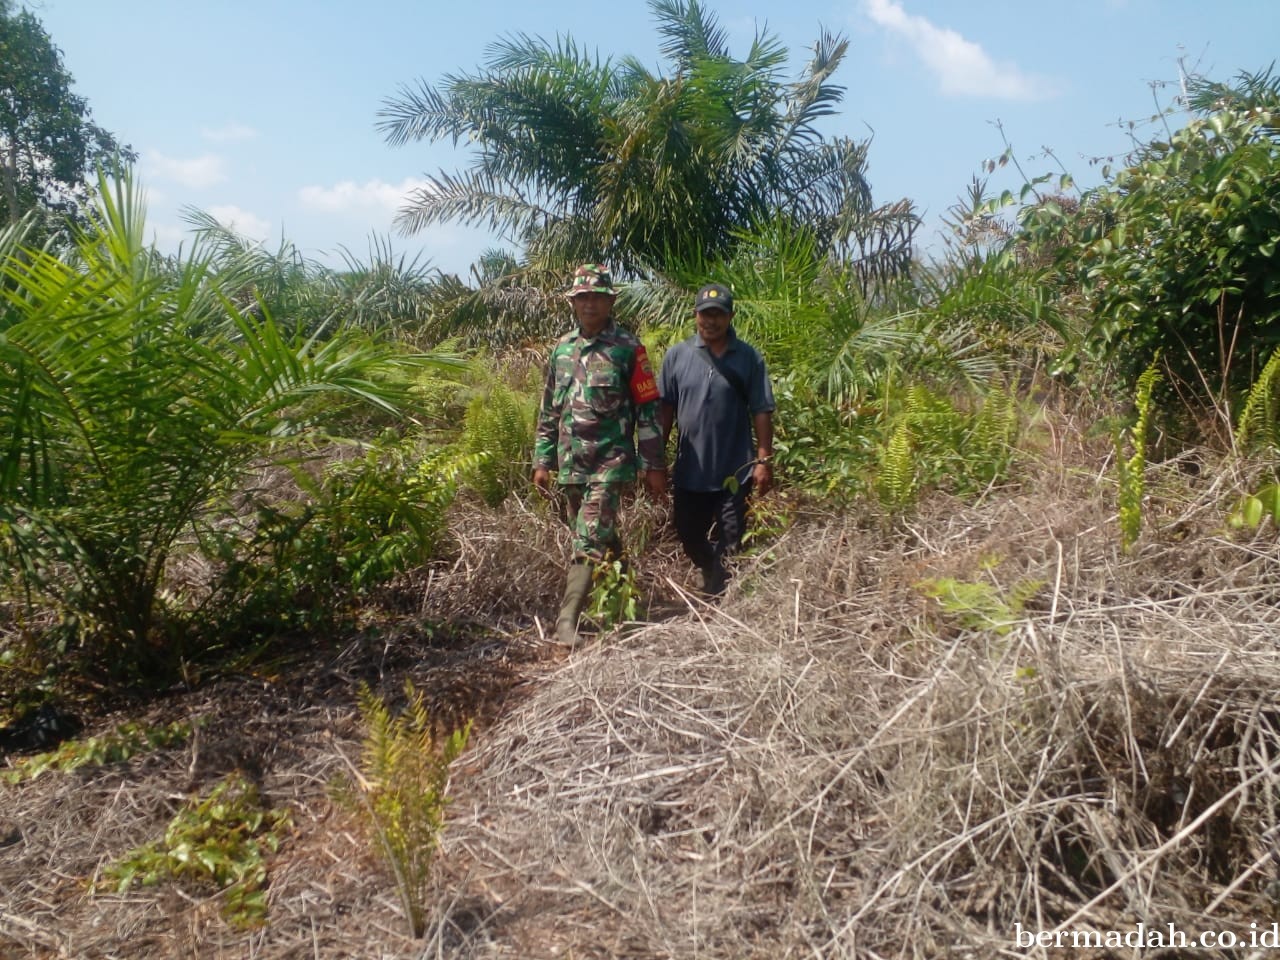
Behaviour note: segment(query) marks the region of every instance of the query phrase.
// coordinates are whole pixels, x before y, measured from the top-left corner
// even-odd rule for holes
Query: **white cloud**
[[[388,211],[393,212],[403,205],[409,194],[427,186],[427,181],[416,178],[406,178],[398,184],[391,184],[377,178],[358,185],[353,181],[342,181],[330,187],[306,186],[299,191],[299,198],[305,207],[326,212]]]
[[[232,123],[216,128],[202,128],[200,132],[202,137],[207,140],[219,143],[241,141],[257,138],[258,133],[255,129],[246,125],[237,123]]]
[[[995,62],[980,46],[951,29],[939,27],[923,17],[910,14],[895,0],[865,0],[866,12],[877,24],[904,39],[924,64],[937,78],[944,94],[956,96],[982,96],[1013,100],[1041,100],[1053,94],[1052,86],[1045,79],[1023,73],[1015,64]]]
[[[206,212],[224,226],[242,236],[255,241],[265,241],[271,233],[271,226],[269,222],[250,212],[233,205],[220,205],[207,208]]]
[[[164,252],[174,252],[185,241],[189,241],[189,230],[171,223],[148,223],[148,230],[155,245]]]
[[[147,150],[142,155],[143,164],[157,177],[173,181],[190,188],[205,188],[224,181],[228,178],[224,168],[224,159],[218,155],[208,154],[192,158],[173,158],[157,151]]]

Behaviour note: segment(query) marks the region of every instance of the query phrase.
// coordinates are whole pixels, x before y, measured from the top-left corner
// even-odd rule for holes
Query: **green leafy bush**
[[[333,461],[316,477],[301,469],[294,474],[303,497],[258,504],[250,530],[225,526],[205,542],[206,553],[224,558],[225,568],[212,603],[224,630],[230,621],[252,631],[330,625],[346,603],[399,573],[435,558],[446,529],[447,511],[456,494],[460,477],[474,470],[480,457],[443,446],[423,455],[415,442],[391,438],[375,443],[362,457]]]
[[[1080,345],[1086,356],[1112,359],[1131,384],[1159,351],[1173,386],[1208,403],[1228,401],[1247,387],[1280,340],[1280,280],[1274,266],[1280,238],[1280,144],[1274,134],[1280,122],[1280,98],[1273,90],[1268,104],[1226,106],[1195,118],[1167,139],[1146,144],[1127,165],[1089,196],[1081,212],[1079,242],[1064,248],[1063,264],[1080,278],[1093,322]]]
[[[224,892],[223,916],[233,924],[247,926],[266,922],[267,855],[276,852],[292,820],[289,811],[264,808],[257,788],[237,773],[219,782],[206,797],[191,799],[170,822],[162,839],[135,849],[103,870],[102,879],[110,882],[118,892],[125,893],[136,881],[147,887],[167,880],[207,882]]]
[[[626,563],[618,559],[594,564],[592,590],[585,612],[605,630],[628,621],[635,621],[638,617],[640,596],[634,573]]]
[[[127,722],[104,734],[83,739],[64,742],[55,750],[16,760],[12,769],[3,772],[0,777],[12,784],[34,779],[49,771],[67,772],[85,766],[96,766],[120,762],[136,755],[180,744],[191,736],[191,724],[180,721],[157,727],[148,727],[132,722]]]
[[[877,409],[846,406],[831,400],[815,389],[803,375],[786,371],[775,379],[774,392],[777,405],[774,445],[777,471],[787,482],[812,493],[840,500],[850,500],[867,490],[875,458],[875,438],[877,431]]]

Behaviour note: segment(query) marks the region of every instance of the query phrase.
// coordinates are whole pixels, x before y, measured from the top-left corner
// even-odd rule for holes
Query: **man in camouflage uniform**
[[[573,530],[573,558],[556,627],[557,642],[570,647],[577,643],[577,619],[590,594],[593,563],[622,558],[617,518],[623,489],[637,479],[637,463],[644,471],[646,491],[657,500],[666,494],[665,456],[659,422],[657,385],[643,345],[633,334],[616,326],[611,313],[617,294],[606,266],[587,263],[576,270],[567,294],[579,325],[557,341],[550,354],[537,428],[532,483],[548,494],[553,470],[567,500],[567,521]]]

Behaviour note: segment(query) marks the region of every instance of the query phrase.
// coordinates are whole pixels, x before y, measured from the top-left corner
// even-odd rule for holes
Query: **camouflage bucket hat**
[[[566,296],[571,298],[582,293],[601,293],[616,296],[618,291],[613,287],[611,274],[607,267],[594,263],[587,263],[577,268],[574,273],[571,284]]]

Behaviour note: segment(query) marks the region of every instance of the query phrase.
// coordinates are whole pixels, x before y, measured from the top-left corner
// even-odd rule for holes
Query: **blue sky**
[[[652,13],[644,0],[621,0],[592,6],[563,0],[442,2],[299,0],[126,0],[26,0],[58,45],[97,122],[139,151],[138,176],[147,192],[150,228],[159,246],[172,250],[184,236],[183,207],[198,207],[274,249],[282,235],[316,260],[340,266],[342,249],[367,260],[371,234],[389,238],[393,249],[463,275],[480,251],[501,241],[474,229],[447,225],[406,238],[391,232],[395,208],[425,174],[465,167],[469,155],[447,143],[389,147],[374,127],[379,108],[401,86],[477,69],[493,41],[507,35],[569,36],[604,56],[634,55],[657,70],[661,63]],[[909,196],[925,219],[927,242],[982,164],[1005,149],[998,123],[1030,176],[1064,168],[1084,187],[1099,182],[1099,157],[1120,159],[1130,145],[1130,121],[1144,140],[1156,132],[1149,118],[1175,94],[1180,62],[1219,81],[1268,67],[1280,54],[1280,3],[1272,0],[1083,0],[1074,3],[917,0],[722,0],[705,4],[729,35],[733,51],[744,55],[757,28],[781,38],[798,72],[822,28],[847,36],[851,49],[836,79],[848,88],[840,114],[825,121],[824,133],[871,139],[868,175],[877,204]],[[994,190],[1021,185],[1010,170],[990,180]]]

